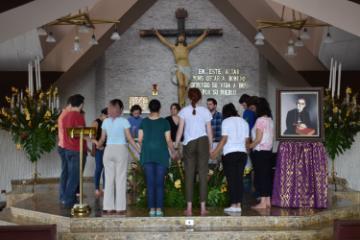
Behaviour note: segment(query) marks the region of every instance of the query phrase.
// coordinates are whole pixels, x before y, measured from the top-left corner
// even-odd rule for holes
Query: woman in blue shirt
[[[117,214],[122,214],[126,213],[126,192],[128,160],[128,146],[126,140],[139,152],[139,148],[132,137],[130,131],[130,125],[127,119],[121,117],[123,109],[123,104],[121,100],[117,99],[114,99],[109,102],[108,109],[108,113],[109,117],[103,121],[101,139],[93,142],[100,148],[104,143],[106,138],[106,146],[103,159],[106,180],[105,185],[103,208],[104,213],[113,213],[115,210]]]

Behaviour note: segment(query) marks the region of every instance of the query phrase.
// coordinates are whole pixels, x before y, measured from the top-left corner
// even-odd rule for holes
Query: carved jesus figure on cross
[[[155,35],[164,45],[171,49],[174,55],[176,64],[172,70],[173,75],[172,80],[178,87],[178,101],[181,107],[185,106],[185,102],[186,92],[189,82],[192,76],[191,67],[189,60],[189,53],[191,49],[195,47],[199,44],[209,35],[222,35],[222,29],[185,29],[185,18],[189,15],[185,9],[177,9],[175,15],[178,21],[178,29],[174,30],[158,30],[154,29],[150,30],[141,30],[139,35],[143,37]],[[163,36],[177,36],[177,40],[174,45]],[[186,36],[198,36],[194,41],[189,44],[186,43]]]

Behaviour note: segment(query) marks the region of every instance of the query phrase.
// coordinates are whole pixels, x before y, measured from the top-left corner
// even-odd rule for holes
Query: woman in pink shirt
[[[270,197],[272,192],[272,166],[271,164],[273,141],[274,134],[273,136],[274,129],[271,110],[269,104],[265,98],[259,98],[257,103],[256,110],[257,119],[253,128],[251,132],[252,142],[248,146],[249,149],[252,149],[252,161],[254,169],[255,177],[255,187],[257,192],[259,192],[261,199],[259,204],[252,207],[256,209],[271,208],[271,201]]]

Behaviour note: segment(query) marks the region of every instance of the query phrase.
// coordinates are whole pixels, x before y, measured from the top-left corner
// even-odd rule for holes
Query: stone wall
[[[107,101],[113,98],[121,98],[128,107],[128,96],[151,96],[151,90],[152,84],[159,84],[159,94],[156,98],[160,99],[163,104],[163,115],[168,115],[170,103],[177,102],[177,87],[170,82],[170,70],[174,64],[173,53],[163,45],[155,38],[139,38],[139,29],[154,29],[177,28],[175,13],[176,8],[184,8],[188,10],[189,16],[186,22],[186,28],[222,28],[224,33],[222,37],[209,37],[202,43],[190,52],[190,62],[195,75],[199,68],[238,68],[247,78],[248,89],[243,90],[253,96],[266,92],[266,84],[260,84],[260,61],[258,50],[230,22],[207,0],[159,0],[121,36],[121,40],[113,44],[106,52],[97,69],[97,80],[104,88],[98,89],[97,95],[106,97],[97,99],[101,100],[97,106],[97,110],[105,105]],[[224,103],[232,102],[237,103],[242,91],[236,96],[220,96],[216,97],[219,103],[219,110]],[[262,78],[264,82],[266,78],[266,68]],[[175,38],[168,39],[174,43]],[[191,43],[193,38],[186,40]]]

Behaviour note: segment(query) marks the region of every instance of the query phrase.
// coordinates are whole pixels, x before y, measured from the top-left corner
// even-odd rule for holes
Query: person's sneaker
[[[154,210],[150,210],[149,215],[151,217],[155,217],[156,215],[156,211]]]
[[[157,210],[155,213],[156,216],[159,217],[163,217],[163,215],[164,215],[162,210]]]
[[[239,207],[227,207],[229,208],[225,208],[224,211],[225,212],[241,212],[241,208]]]

